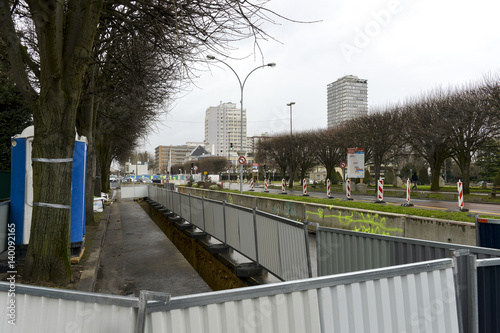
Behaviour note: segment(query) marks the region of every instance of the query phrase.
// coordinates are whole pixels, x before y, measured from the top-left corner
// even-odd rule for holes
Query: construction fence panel
[[[183,219],[188,221],[192,223],[191,220],[191,206],[190,197],[188,194],[184,194],[180,193],[180,202],[181,200],[180,214],[179,214]]]
[[[121,296],[92,293],[86,293],[69,290],[49,288],[16,284],[14,288],[14,296],[9,296],[9,291],[12,286],[5,282],[0,282],[0,305],[7,314],[9,310],[13,317],[3,315],[0,321],[0,333],[26,332],[93,332],[98,333],[103,332],[135,332],[136,315],[137,311],[134,307],[137,303],[137,298],[132,298]],[[14,317],[14,322],[8,322],[13,319]]]
[[[172,298],[168,304],[151,314],[151,320],[147,321],[146,332],[173,332],[180,333],[203,332],[341,332],[425,332],[436,333],[457,332],[459,327],[456,303],[452,259],[439,260],[341,275],[324,277],[203,294]]]
[[[475,255],[480,259],[500,257],[500,250],[455,244],[428,241],[399,237],[366,233],[333,228],[319,227],[317,231],[317,253],[318,275],[320,276],[389,266],[450,257],[455,250],[466,250]]]
[[[203,211],[204,207],[202,198],[201,198],[193,196],[190,197],[191,207],[191,215],[192,221],[189,221],[193,224],[200,229],[204,230],[205,229],[204,220],[204,215]]]
[[[181,194],[177,192],[172,192],[173,197],[172,198],[172,211],[176,214],[180,216],[182,215],[181,208]]]
[[[253,211],[250,209],[229,204],[225,204],[225,218],[226,240],[227,244],[239,252],[251,259],[257,262],[257,253],[255,235],[255,229],[253,219]]]
[[[481,260],[477,260],[477,297],[478,325],[480,333],[500,332],[500,263],[500,259],[485,259]]]
[[[121,197],[122,199],[129,198],[135,198],[148,197],[149,193],[148,190],[149,186],[147,185],[133,185],[129,186],[122,186],[121,189]]]

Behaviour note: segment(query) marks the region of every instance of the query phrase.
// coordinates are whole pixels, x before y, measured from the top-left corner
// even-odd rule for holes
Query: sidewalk
[[[178,296],[212,291],[183,256],[151,219],[138,203],[130,199],[120,199],[109,206],[109,218],[102,245],[99,249],[93,249],[92,254],[97,250],[99,266],[94,292],[121,295],[133,295],[138,296],[139,290],[146,290],[170,293],[173,296]],[[81,283],[79,290],[92,288],[93,283]],[[87,270],[92,270],[92,265]]]

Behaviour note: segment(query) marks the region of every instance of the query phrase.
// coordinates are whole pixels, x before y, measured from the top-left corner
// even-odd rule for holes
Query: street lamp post
[[[290,107],[290,134],[292,137],[292,106],[293,104],[294,106],[295,102],[291,102],[286,105]]]
[[[228,67],[234,73],[238,80],[240,87],[240,104],[241,132],[240,136],[241,150],[240,154],[244,154],[243,147],[243,96],[244,86],[248,78],[252,73],[258,69],[266,67],[275,67],[277,63],[270,63],[263,65],[257,67],[250,71],[242,82],[239,76],[236,72],[230,65],[223,61],[218,59],[211,55],[207,55],[207,59],[211,60],[215,60],[222,63]],[[240,193],[242,193],[243,185],[243,166],[244,165],[240,164]]]

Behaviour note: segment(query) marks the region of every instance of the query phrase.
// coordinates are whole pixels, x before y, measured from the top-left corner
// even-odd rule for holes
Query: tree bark
[[[93,1],[51,2],[32,0],[28,2],[34,20],[40,55],[40,94],[34,112],[35,137],[33,143],[33,158],[54,159],[72,159],[75,137],[76,114],[82,90],[83,76],[86,71],[102,4],[100,0]],[[43,162],[33,162],[33,214],[30,240],[26,257],[24,276],[27,280],[61,283],[69,282],[71,274],[69,259],[70,235],[70,215],[72,163],[68,162],[47,163]]]

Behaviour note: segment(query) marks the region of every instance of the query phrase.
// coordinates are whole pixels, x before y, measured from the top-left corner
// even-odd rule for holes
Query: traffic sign
[[[346,168],[346,162],[341,162],[340,165],[341,168]]]
[[[239,164],[243,164],[246,163],[246,158],[244,156],[240,156],[238,159]]]
[[[198,170],[198,166],[195,165],[193,168],[196,172]]]

